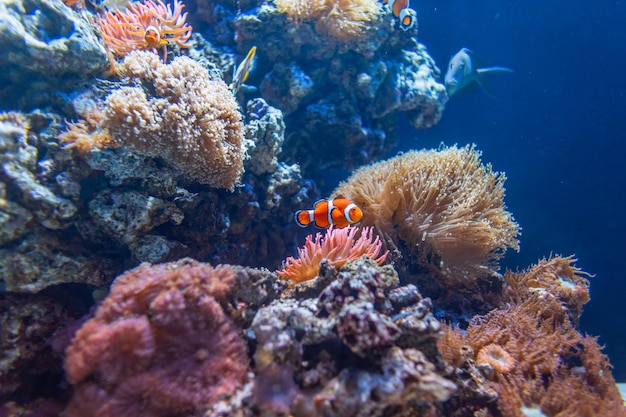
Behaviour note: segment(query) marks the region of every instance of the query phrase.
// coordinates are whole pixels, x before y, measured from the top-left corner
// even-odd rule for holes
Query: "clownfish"
[[[305,227],[312,223],[316,226],[322,228],[326,228],[333,225],[337,228],[343,228],[349,225],[359,222],[363,216],[362,210],[354,203],[342,196],[331,199],[323,199],[316,202],[313,209],[309,210],[300,210],[295,213],[295,221],[300,227]]]
[[[399,19],[401,29],[406,31],[415,26],[417,20],[417,16],[415,11],[409,7],[409,0],[383,0],[383,4],[389,5],[390,10],[395,17]]]

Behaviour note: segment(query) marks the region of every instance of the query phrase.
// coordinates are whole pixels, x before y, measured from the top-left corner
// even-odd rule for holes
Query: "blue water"
[[[523,268],[550,254],[577,255],[579,267],[595,275],[591,284],[592,301],[585,308],[581,322],[582,331],[599,337],[615,367],[614,374],[617,380],[626,380],[626,225],[624,212],[626,184],[626,2],[539,1],[507,2],[492,0],[477,2],[414,0],[411,4],[419,14],[419,38],[444,72],[450,56],[467,46],[491,64],[507,66],[515,70],[515,75],[499,76],[492,86],[496,100],[481,92],[454,96],[448,104],[441,122],[429,131],[417,131],[405,123],[399,133],[401,149],[436,147],[439,143],[463,145],[474,141],[483,152],[483,161],[492,163],[495,170],[507,172],[507,206],[523,228],[520,253],[508,253],[503,264],[510,269]]]

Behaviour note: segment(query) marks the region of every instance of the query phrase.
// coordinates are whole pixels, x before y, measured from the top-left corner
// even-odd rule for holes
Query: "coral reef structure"
[[[441,376],[443,364],[435,346],[440,330],[440,324],[431,314],[429,300],[422,297],[413,285],[398,287],[398,277],[391,266],[380,266],[367,256],[353,262],[349,262],[339,269],[323,263],[319,277],[282,293],[280,298],[259,309],[246,333],[255,347],[253,354],[255,381],[212,407],[206,415],[215,416],[275,415],[276,410],[296,416],[341,416],[352,417],[404,415],[429,416],[455,391],[454,383]],[[277,387],[273,391],[258,385],[270,380]]]
[[[287,142],[283,146],[283,157],[290,162],[298,161],[306,177],[318,178],[323,170],[330,167],[352,168],[373,161],[394,145],[398,112],[404,112],[417,129],[427,128],[437,123],[441,117],[447,98],[445,87],[437,81],[439,70],[423,45],[417,43],[415,29],[404,33],[381,3],[370,0],[321,0],[317,1],[279,0],[272,3],[254,0],[240,3],[239,13],[233,13],[227,2],[208,3],[200,0],[197,5],[214,10],[213,15],[204,19],[214,25],[219,24],[219,17],[234,14],[237,50],[244,55],[253,45],[257,47],[257,61],[249,82],[267,102],[285,112]],[[201,27],[203,20],[193,21],[195,27]],[[214,39],[230,45],[234,40]]]
[[[344,182],[337,187],[333,194],[345,196],[356,203],[364,213],[362,225],[373,226],[390,247],[401,248],[406,251],[405,256],[415,258],[419,265],[441,273],[443,277],[451,281],[470,283],[478,277],[486,275],[497,268],[497,261],[508,248],[518,249],[519,227],[504,206],[504,174],[492,172],[491,166],[482,164],[480,160],[480,154],[472,145],[463,148],[451,147],[436,151],[412,151],[393,158],[358,169]]]
[[[93,317],[80,328],[67,350],[65,367],[69,381],[75,385],[74,394],[63,414],[69,416],[129,415],[156,416],[182,415],[203,410],[224,394],[229,393],[245,381],[248,367],[246,347],[233,322],[224,312],[221,306],[235,283],[236,275],[234,270],[225,266],[215,268],[189,260],[182,260],[176,263],[153,266],[145,264],[117,278],[110,292]]]

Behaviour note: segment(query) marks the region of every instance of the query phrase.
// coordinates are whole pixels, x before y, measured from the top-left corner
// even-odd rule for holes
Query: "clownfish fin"
[[[335,208],[332,209],[331,214],[330,216],[332,220],[332,224],[336,224],[341,221],[345,219],[343,212],[339,209],[335,207]]]
[[[299,227],[307,227],[311,222],[311,216],[309,210],[298,210],[295,214],[295,220]]]

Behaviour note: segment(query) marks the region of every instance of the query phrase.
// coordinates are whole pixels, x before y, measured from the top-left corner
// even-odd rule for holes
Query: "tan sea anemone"
[[[423,266],[443,272],[448,277],[464,282],[498,269],[497,260],[504,255],[507,248],[518,249],[519,227],[504,205],[504,174],[493,171],[490,165],[481,164],[480,153],[472,145],[461,148],[452,147],[435,150],[412,151],[359,169],[333,192],[333,196],[343,195],[359,206],[363,212],[363,226],[373,226],[389,247],[406,248],[406,258],[410,257]]]

